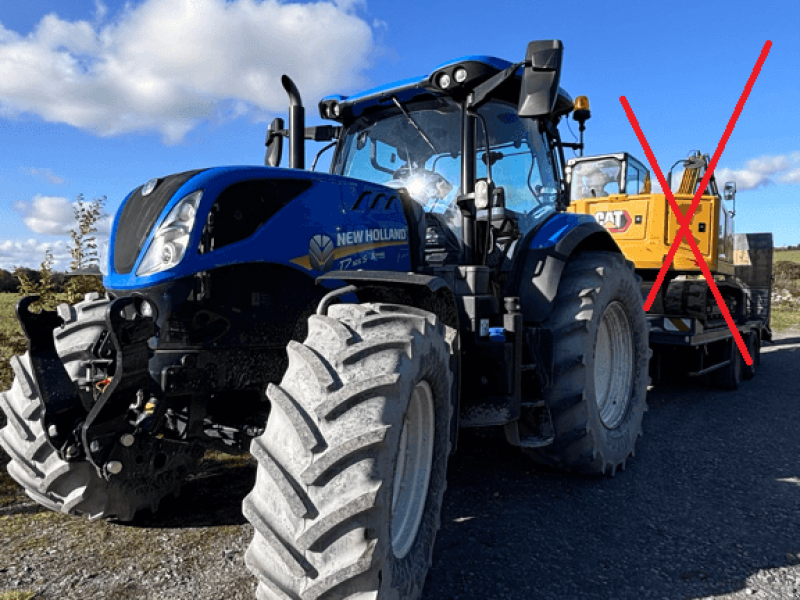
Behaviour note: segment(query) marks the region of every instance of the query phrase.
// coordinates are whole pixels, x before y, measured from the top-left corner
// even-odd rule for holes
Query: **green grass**
[[[795,295],[800,295],[800,279],[797,275],[799,269],[786,263],[795,263],[800,264],[800,250],[776,250],[773,259],[776,274],[774,287],[788,290]],[[774,331],[779,331],[794,328],[800,329],[800,308],[773,307],[771,324]]]
[[[782,261],[788,261],[800,263],[800,250],[776,250],[773,257],[775,262]]]
[[[16,318],[15,307],[20,296],[12,293],[0,293],[0,390],[10,389],[14,376],[9,361],[13,355],[25,353],[27,347],[25,337]]]
[[[786,309],[777,307],[773,309],[772,313],[771,326],[774,331],[780,331],[793,328],[800,329],[800,310],[794,309]]]
[[[35,594],[33,592],[25,591],[9,591],[5,592],[0,592],[0,600],[32,600],[35,598]]]

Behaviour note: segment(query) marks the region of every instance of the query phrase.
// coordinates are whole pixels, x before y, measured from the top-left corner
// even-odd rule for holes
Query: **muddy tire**
[[[87,517],[91,520],[107,517],[129,522],[140,509],[157,510],[159,501],[169,494],[176,495],[183,480],[194,467],[199,457],[196,449],[171,457],[155,476],[146,480],[126,480],[106,481],[86,459],[67,463],[61,459],[46,438],[42,422],[42,402],[32,374],[28,353],[11,358],[11,363],[15,376],[11,389],[0,394],[0,408],[7,415],[8,424],[0,430],[0,446],[12,457],[8,467],[9,475],[19,483],[33,500],[50,509],[68,514]],[[95,293],[85,295],[85,300],[73,306],[61,305],[57,310],[65,321],[65,326],[54,331],[56,348],[72,380],[79,376],[79,362],[89,356],[92,347],[105,327],[105,310],[109,301]]]
[[[554,362],[553,383],[544,391],[545,401],[551,412],[555,441],[549,446],[525,451],[535,460],[550,467],[583,473],[611,475],[625,467],[627,459],[634,454],[636,441],[641,434],[643,414],[647,409],[646,398],[650,352],[648,341],[649,331],[643,307],[639,278],[635,275],[632,263],[613,252],[591,252],[574,255],[565,267],[551,314],[543,325],[554,334]]]
[[[254,538],[246,554],[246,565],[259,578],[258,599],[339,600],[347,598],[379,598],[383,600],[413,600],[419,598],[431,560],[445,486],[451,415],[449,353],[443,325],[431,313],[403,306],[385,304],[343,305],[330,306],[328,317],[315,315],[309,319],[309,334],[304,343],[289,342],[289,366],[281,384],[267,387],[272,409],[264,434],[252,442],[251,450],[259,463],[255,488],[243,502],[243,513],[255,528]]]

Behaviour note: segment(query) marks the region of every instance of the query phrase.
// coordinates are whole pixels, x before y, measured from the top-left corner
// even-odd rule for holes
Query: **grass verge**
[[[32,600],[35,598],[35,594],[33,592],[25,591],[10,591],[6,592],[0,592],[0,600]]]

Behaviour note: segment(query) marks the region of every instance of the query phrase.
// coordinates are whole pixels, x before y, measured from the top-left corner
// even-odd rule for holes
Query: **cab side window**
[[[479,110],[488,124],[490,153],[486,155],[486,140],[482,125],[478,123],[477,140],[477,178],[487,177],[487,164],[491,163],[492,177],[495,184],[504,188],[506,207],[521,215],[520,228],[526,230],[530,214],[554,210],[559,191],[557,175],[554,171],[552,149],[547,136],[540,130],[537,120],[519,119],[513,106],[495,100]]]
[[[629,195],[634,195],[642,193],[645,185],[645,173],[632,164],[628,163],[627,169],[625,193]]]

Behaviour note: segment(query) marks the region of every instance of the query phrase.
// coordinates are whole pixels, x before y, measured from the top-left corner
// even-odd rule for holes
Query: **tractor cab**
[[[507,266],[514,251],[512,244],[568,204],[562,177],[564,164],[563,147],[578,146],[561,142],[557,126],[561,118],[573,111],[576,102],[559,86],[560,48],[537,41],[529,50],[527,60],[516,64],[489,56],[469,56],[444,63],[425,75],[385,85],[351,96],[329,95],[319,103],[320,116],[338,123],[327,130],[335,148],[330,173],[403,191],[417,205],[406,210],[424,221],[426,264],[485,264],[490,254]],[[291,139],[291,127],[284,131],[279,121],[270,128],[269,144],[274,146],[281,134]],[[305,129],[305,139],[320,139],[319,128]],[[276,167],[281,151],[272,150],[272,165]],[[539,60],[535,74],[529,65]],[[538,87],[529,85],[534,77]]]

